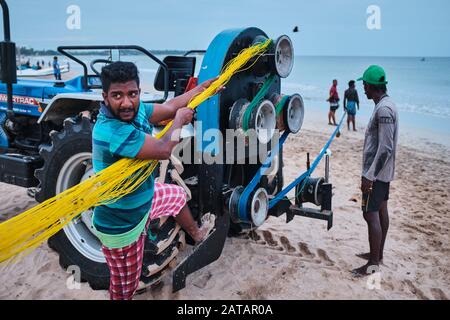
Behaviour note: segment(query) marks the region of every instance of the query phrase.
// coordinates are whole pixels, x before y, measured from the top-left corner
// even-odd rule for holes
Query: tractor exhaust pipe
[[[17,78],[15,56],[15,43],[10,41],[10,29],[9,10],[7,4],[5,0],[0,0],[0,4],[2,8],[3,15],[3,19],[4,41],[0,43],[1,67],[1,82],[6,83],[7,91],[7,116],[9,120],[14,122],[16,120],[14,115],[13,108],[13,90],[12,83],[17,83]]]
[[[12,93],[13,87],[12,89],[12,84],[7,84],[7,119],[14,123],[16,122],[15,113],[14,115],[13,106],[13,102]]]

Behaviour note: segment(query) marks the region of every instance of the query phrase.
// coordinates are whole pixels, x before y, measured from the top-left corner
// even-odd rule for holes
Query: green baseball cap
[[[358,78],[357,81],[361,81],[362,80],[370,84],[378,85],[379,84],[387,84],[385,70],[384,72],[383,68],[377,65],[370,65],[365,71],[362,77]]]

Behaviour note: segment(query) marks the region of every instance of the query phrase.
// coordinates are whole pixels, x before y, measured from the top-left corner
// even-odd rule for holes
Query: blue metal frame
[[[41,109],[39,105],[34,104],[18,103],[13,103],[13,112],[17,115],[25,115],[33,117],[39,117],[47,104],[52,98],[59,94],[66,93],[75,93],[86,92],[83,86],[83,76],[78,76],[64,82],[64,86],[55,86],[55,81],[51,80],[35,79],[18,79],[17,83],[12,85],[13,97],[34,98],[39,104],[43,104]],[[6,148],[9,147],[9,142],[6,134],[2,128],[3,123],[6,121],[7,107],[7,101],[0,101],[0,147]],[[0,82],[0,94],[7,95],[7,85]]]
[[[198,79],[200,83],[204,81],[215,77],[219,75],[224,64],[226,56],[231,45],[238,36],[248,28],[240,28],[226,30],[218,34],[209,45],[204,57]],[[213,149],[218,150],[219,145],[212,147],[210,142],[206,145],[202,138],[207,130],[212,129],[219,129],[220,113],[220,107],[219,105],[220,93],[210,98],[197,107],[197,120],[202,122],[201,131],[196,133],[197,151],[205,151],[207,146],[209,150]],[[216,139],[215,143],[220,143]]]

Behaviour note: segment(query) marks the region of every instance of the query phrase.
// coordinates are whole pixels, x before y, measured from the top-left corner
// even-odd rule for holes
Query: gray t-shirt
[[[395,105],[388,96],[384,96],[375,107],[371,118],[369,121],[365,134],[365,138],[363,152],[363,157],[362,176],[372,181],[380,180],[378,181],[388,182],[392,181],[394,177],[395,165],[395,159],[398,135],[398,113]]]

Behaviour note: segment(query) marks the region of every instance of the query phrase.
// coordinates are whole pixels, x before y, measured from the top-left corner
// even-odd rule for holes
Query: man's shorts
[[[351,116],[355,116],[356,114],[356,102],[352,101],[348,101],[346,106],[347,114]]]
[[[330,102],[330,111],[334,111],[333,112],[337,110],[339,107],[339,103],[337,102]]]
[[[137,241],[123,248],[110,248],[103,246],[101,247],[110,271],[110,285],[109,290],[111,300],[128,300],[132,298],[139,284],[142,267],[145,237],[147,237],[147,231],[150,224],[151,220],[159,218],[163,216],[177,216],[186,203],[187,197],[183,188],[177,185],[169,184],[155,183],[154,188],[154,193],[151,208],[151,212],[145,227],[144,231]]]
[[[362,195],[362,210],[364,213],[368,212],[372,212],[379,211],[383,202],[389,200],[389,192],[390,184],[389,182],[375,181],[373,184],[371,193],[365,194]]]

